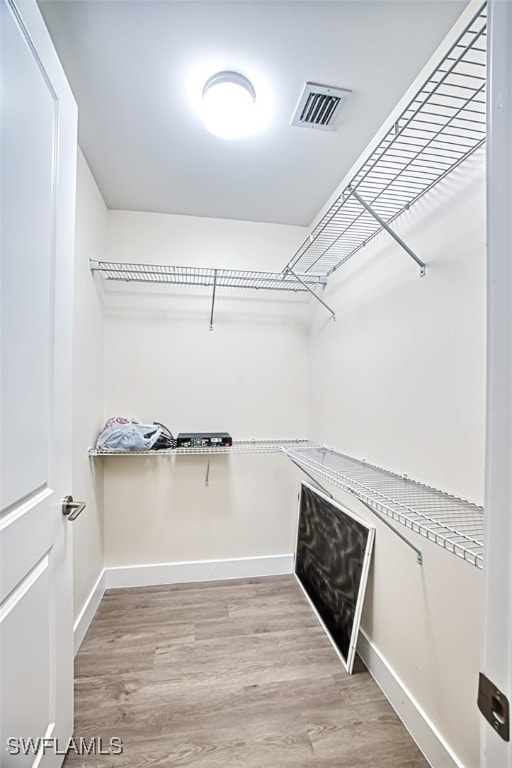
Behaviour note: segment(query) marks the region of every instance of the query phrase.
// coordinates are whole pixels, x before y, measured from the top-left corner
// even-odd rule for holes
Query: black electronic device
[[[177,447],[190,448],[227,447],[232,446],[232,438],[228,433],[224,432],[214,433],[205,432],[203,433],[179,433],[177,436]]]

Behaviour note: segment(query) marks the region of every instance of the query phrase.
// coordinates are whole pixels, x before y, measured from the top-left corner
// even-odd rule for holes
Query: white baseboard
[[[110,567],[105,568],[105,588],[137,587],[177,583],[233,579],[289,574],[293,573],[293,554],[262,557],[252,557],[221,560],[181,562],[159,564]]]
[[[82,643],[86,633],[94,616],[103,596],[105,589],[105,571],[103,568],[92,590],[75,622],[73,630],[74,632],[74,654],[76,655]]]
[[[373,678],[379,686],[427,760],[433,768],[466,768],[462,763],[411,693],[400,679],[384,657],[362,630],[360,630],[357,650]]]

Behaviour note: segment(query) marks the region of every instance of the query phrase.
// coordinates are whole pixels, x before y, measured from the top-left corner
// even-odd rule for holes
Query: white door
[[[484,605],[484,638],[482,660],[482,672],[497,689],[498,694],[490,687],[482,701],[490,706],[490,723],[482,717],[482,768],[512,768],[511,728],[508,742],[506,738],[507,700],[509,715],[512,704],[512,45],[512,1],[492,0],[489,4],[490,18],[488,48],[489,52],[488,167],[488,190],[487,209],[488,231],[488,340],[486,512],[485,586]]]
[[[72,298],[76,147],[76,107],[35,0],[0,0],[1,58],[0,114],[1,132],[1,374],[0,599],[0,765],[4,768],[60,766],[64,756],[55,754],[56,739],[64,746],[72,733],[73,655],[71,525],[62,513],[62,498],[71,492],[71,384]],[[30,742],[47,736],[47,743]]]

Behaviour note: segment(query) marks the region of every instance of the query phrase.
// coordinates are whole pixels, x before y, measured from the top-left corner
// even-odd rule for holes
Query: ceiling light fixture
[[[223,139],[237,139],[252,133],[257,127],[256,122],[256,96],[254,88],[251,82],[241,74],[230,71],[223,71],[210,77],[203,88],[201,117],[205,125],[210,132]]]

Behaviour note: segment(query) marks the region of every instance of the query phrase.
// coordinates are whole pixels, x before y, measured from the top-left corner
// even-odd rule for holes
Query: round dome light
[[[255,105],[256,97],[254,89],[250,81],[245,77],[235,72],[226,71],[213,75],[206,83],[203,90],[202,112],[202,118],[205,125],[210,132],[223,139],[237,139],[254,132],[256,120]]]

